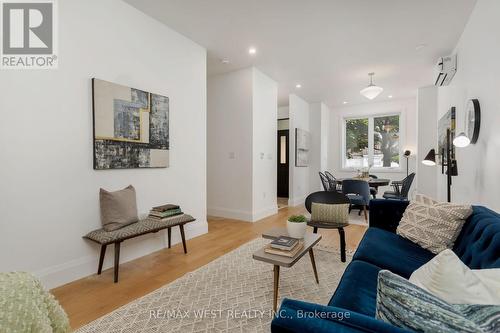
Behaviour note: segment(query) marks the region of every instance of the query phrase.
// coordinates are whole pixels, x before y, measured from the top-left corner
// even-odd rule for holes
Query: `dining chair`
[[[351,210],[353,206],[356,207],[360,207],[359,215],[361,214],[361,210],[363,210],[365,219],[368,223],[367,208],[371,199],[370,195],[370,189],[368,181],[353,179],[345,179],[342,183],[342,193],[346,195],[349,199],[351,204],[350,209]]]
[[[332,181],[322,172],[319,172],[320,180],[321,178],[322,185],[325,191],[335,191],[336,185],[336,180]]]
[[[312,203],[318,203],[331,205],[335,205],[344,204],[342,205],[350,204],[349,198],[345,195],[336,191],[319,191],[311,194],[306,198],[305,205],[308,212],[312,214]],[[350,223],[336,223],[331,221],[327,222],[323,221],[316,221],[310,220],[306,223],[313,228],[313,233],[317,233],[319,228],[328,229],[337,229],[339,233],[340,243],[341,261],[344,262],[346,261],[346,248],[345,233],[344,228]]]
[[[416,174],[412,173],[409,175],[401,181],[394,181],[390,184],[394,187],[394,191],[388,191],[384,192],[383,196],[386,200],[387,199],[408,200],[408,195],[413,181]]]
[[[324,173],[325,175],[328,179],[330,183],[335,185],[334,188],[336,191],[341,192],[341,186],[342,186],[337,180],[329,171],[325,171]]]
[[[370,193],[373,197],[375,200],[378,193],[378,187],[372,186],[370,186]],[[378,176],[371,174],[368,176],[373,179],[378,179]]]

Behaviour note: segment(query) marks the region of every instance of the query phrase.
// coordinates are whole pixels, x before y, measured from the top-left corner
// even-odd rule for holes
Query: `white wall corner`
[[[256,222],[267,217],[277,214],[278,210],[278,209],[277,205],[274,205],[253,213],[252,222]]]

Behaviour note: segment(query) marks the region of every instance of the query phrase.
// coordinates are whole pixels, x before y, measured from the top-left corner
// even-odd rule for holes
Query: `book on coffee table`
[[[272,241],[271,243],[271,247],[274,248],[281,250],[289,250],[293,249],[298,242],[298,239],[289,237],[287,236],[279,236],[279,237]]]
[[[295,245],[291,250],[282,250],[274,248],[273,248],[271,244],[269,244],[264,248],[264,252],[270,254],[278,255],[292,258],[293,257],[304,247],[304,241],[300,240],[301,241],[298,240]]]

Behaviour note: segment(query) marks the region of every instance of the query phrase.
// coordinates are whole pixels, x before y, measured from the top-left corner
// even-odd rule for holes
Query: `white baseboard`
[[[274,205],[267,208],[253,214],[252,222],[258,221],[267,217],[278,213],[278,209],[277,205]]]
[[[51,289],[85,277],[96,274],[98,263],[100,247],[96,244],[93,248],[94,254],[76,259],[40,270],[34,273],[42,282],[46,289]],[[135,239],[128,240],[122,243],[120,263],[124,263],[163,249],[168,246],[166,233],[159,232],[159,233],[145,235]],[[206,221],[199,221],[185,226],[186,239],[190,239],[204,234],[208,232],[208,225]],[[113,267],[114,248],[111,244],[107,250],[103,270]],[[172,245],[176,244],[181,242],[180,232],[176,228],[172,228]],[[109,283],[114,283],[111,279]],[[189,250],[189,242],[187,245]]]
[[[289,203],[289,206],[293,207],[306,204],[305,203],[305,200],[307,196],[302,196],[304,197],[294,198],[289,198],[288,205]]]
[[[219,207],[208,207],[207,210],[207,215],[211,216],[222,217],[226,218],[239,220],[249,222],[253,222],[253,216],[252,212],[231,209]]]
[[[278,212],[277,205],[275,206],[273,205],[257,212],[252,212],[237,210],[230,209],[218,207],[212,207],[207,209],[209,217],[210,216],[222,217],[226,218],[239,220],[247,222],[255,222],[264,218],[275,214]]]

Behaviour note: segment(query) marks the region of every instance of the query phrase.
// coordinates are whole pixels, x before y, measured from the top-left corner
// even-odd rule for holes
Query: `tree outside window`
[[[344,163],[344,168],[349,168],[358,169],[366,167],[387,168],[395,168],[399,167],[400,151],[400,115],[390,115],[386,116],[377,116],[361,118],[352,118],[344,120],[345,132]],[[373,137],[373,141],[368,139]]]
[[[376,117],[374,119],[374,141],[373,164],[374,167],[399,167],[399,115],[392,115],[394,116]]]
[[[345,167],[352,168],[359,168],[368,166],[368,118],[364,118],[360,119],[347,119],[345,123],[346,129],[346,146],[345,152],[346,154]]]

